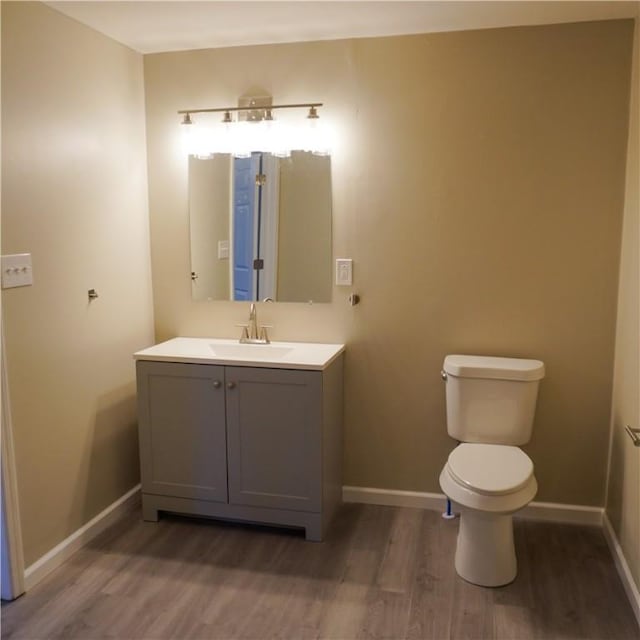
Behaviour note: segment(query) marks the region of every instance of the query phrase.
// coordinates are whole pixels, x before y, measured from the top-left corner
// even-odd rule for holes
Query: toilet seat
[[[502,496],[517,492],[529,483],[533,475],[533,464],[531,460],[522,450],[517,447],[505,445],[462,443],[452,451],[448,458],[447,467],[450,474],[454,480],[464,487],[474,492],[488,496]]]

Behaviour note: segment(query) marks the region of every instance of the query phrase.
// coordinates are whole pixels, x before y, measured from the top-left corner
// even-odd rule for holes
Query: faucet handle
[[[248,341],[249,337],[248,332],[248,324],[237,324],[234,326],[241,327],[242,329],[242,333],[240,338],[240,342],[247,341]]]
[[[259,339],[265,342],[266,343],[270,343],[270,338],[269,340],[267,329],[271,328],[274,326],[272,325],[261,325],[260,328],[260,334]]]

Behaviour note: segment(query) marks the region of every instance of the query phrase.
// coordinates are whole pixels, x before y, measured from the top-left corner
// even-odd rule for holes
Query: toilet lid
[[[488,495],[502,495],[514,492],[523,487],[530,479],[533,473],[533,464],[530,458],[518,447],[503,445],[462,443],[449,454],[448,467],[453,477],[461,484],[476,492]]]

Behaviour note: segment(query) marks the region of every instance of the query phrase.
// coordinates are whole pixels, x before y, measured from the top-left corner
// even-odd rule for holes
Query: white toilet
[[[544,364],[537,360],[478,356],[450,355],[445,357],[442,376],[446,383],[447,429],[450,436],[461,443],[452,451],[440,476],[440,485],[443,491],[460,509],[460,521],[455,558],[455,567],[458,574],[467,581],[481,586],[501,586],[513,581],[518,573],[513,538],[512,514],[526,506],[536,494],[537,486],[531,459],[518,447],[530,441],[539,383],[544,376]]]

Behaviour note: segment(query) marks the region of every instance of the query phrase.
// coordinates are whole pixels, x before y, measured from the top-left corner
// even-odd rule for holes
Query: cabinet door
[[[234,367],[226,367],[227,397],[227,405],[229,502],[233,504],[316,512],[320,511],[321,493],[321,446],[322,372]]]
[[[142,474],[142,489],[144,493],[223,502],[227,502],[226,435],[224,389],[224,367],[219,366],[139,361],[137,368],[140,447]]]

